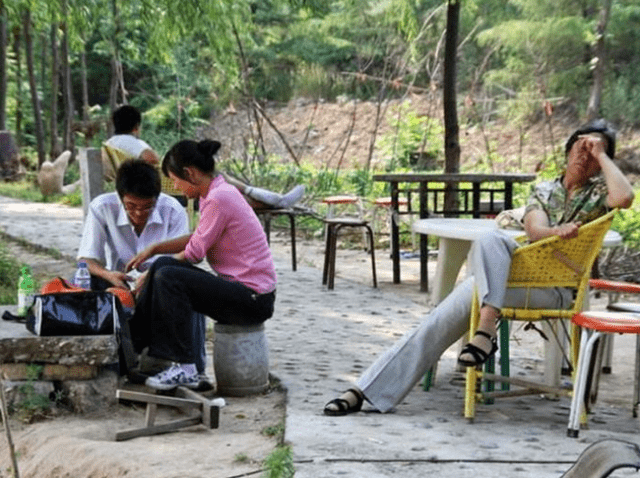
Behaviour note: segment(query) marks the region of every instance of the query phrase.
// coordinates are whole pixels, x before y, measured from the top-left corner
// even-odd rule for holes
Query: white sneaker
[[[180,385],[189,388],[194,389],[198,387],[200,381],[194,366],[193,368],[193,372],[187,370],[179,364],[173,364],[172,366],[157,374],[146,379],[145,385],[158,390],[170,390]]]

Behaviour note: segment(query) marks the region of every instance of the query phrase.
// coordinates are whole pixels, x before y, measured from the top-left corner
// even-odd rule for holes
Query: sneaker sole
[[[173,384],[169,385],[169,384],[154,383],[148,380],[148,379],[145,381],[145,385],[151,388],[164,391],[171,390],[175,388],[177,388],[178,384]]]

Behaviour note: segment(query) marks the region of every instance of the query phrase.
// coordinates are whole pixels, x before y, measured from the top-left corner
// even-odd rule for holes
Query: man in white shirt
[[[188,222],[186,212],[177,200],[161,192],[161,185],[159,173],[157,169],[143,161],[130,160],[125,162],[119,167],[116,177],[116,192],[101,194],[90,203],[84,225],[83,235],[78,253],[78,259],[86,260],[92,277],[107,282],[107,287],[114,286],[128,288],[129,277],[124,272],[124,267],[136,254],[152,244],[189,233]]]
[[[189,234],[187,215],[182,205],[175,199],[161,192],[161,183],[158,170],[147,162],[138,160],[129,160],[122,163],[118,169],[115,182],[116,192],[106,193],[95,198],[89,205],[77,258],[86,261],[92,280],[92,290],[103,290],[113,286],[128,289],[128,285],[134,278],[124,272],[124,267],[136,254],[152,244]],[[198,371],[203,374],[205,367],[205,352],[204,347],[205,319],[202,315],[196,322],[197,329],[194,333],[201,348],[197,365]],[[132,336],[135,345],[135,328],[132,323]],[[142,284],[143,280],[139,279],[137,283]],[[157,256],[148,261],[156,260]]]
[[[139,138],[142,117],[140,112],[135,107],[128,105],[124,105],[117,109],[112,116],[112,121],[115,128],[114,135],[106,141],[107,145],[125,152],[129,154],[133,158],[143,160],[153,165],[159,164],[159,157],[155,151],[144,141]]]

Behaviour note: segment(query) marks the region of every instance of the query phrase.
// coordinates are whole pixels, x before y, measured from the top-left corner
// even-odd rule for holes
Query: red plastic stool
[[[327,218],[332,218],[333,214],[334,206],[339,205],[348,205],[350,204],[355,205],[358,211],[358,218],[362,220],[363,216],[362,205],[359,197],[355,196],[343,195],[336,195],[323,198],[322,202],[328,205]]]
[[[591,279],[589,282],[590,289],[600,291],[607,292],[608,298],[607,310],[621,312],[640,313],[640,303],[620,302],[619,297],[621,293],[634,294],[640,294],[640,284],[638,284],[622,281],[618,281],[603,279]],[[613,336],[610,334],[604,342],[602,366],[602,373],[608,374],[611,373],[611,364],[613,349]]]
[[[584,311],[572,317],[572,323],[582,328],[581,343],[577,370],[574,382],[572,399],[567,436],[574,438],[578,438],[581,417],[585,414],[587,406],[586,402],[588,398],[586,393],[589,379],[589,371],[596,342],[606,333],[631,333],[637,335],[634,383],[634,399],[632,411],[634,417],[637,417],[637,408],[640,401],[640,389],[638,379],[640,368],[640,315],[626,313],[602,311]]]

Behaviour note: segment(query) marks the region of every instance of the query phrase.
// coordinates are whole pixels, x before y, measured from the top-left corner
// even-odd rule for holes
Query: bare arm
[[[185,248],[191,237],[190,234],[155,244],[148,247],[139,253],[131,259],[124,269],[128,271],[136,268],[147,260],[155,255],[162,254],[176,254],[184,251]]]
[[[140,159],[155,166],[156,165],[160,162],[160,159],[156,152],[150,149],[144,149],[140,155]]]
[[[80,258],[86,261],[88,269],[91,275],[102,278],[104,280],[117,287],[128,289],[126,282],[128,276],[124,273],[119,271],[111,271],[103,267],[104,266],[94,259],[88,258]]]
[[[607,199],[607,206],[611,208],[626,208],[630,207],[634,199],[634,194],[633,189],[627,178],[613,162],[605,152],[603,139],[588,137],[584,139],[592,154],[597,160],[600,165],[607,187],[608,192]]]
[[[550,226],[548,217],[544,211],[536,209],[527,213],[524,218],[525,232],[531,241],[535,241],[552,236],[559,236],[563,238],[567,238],[576,237],[580,223],[572,222],[556,226]]]

